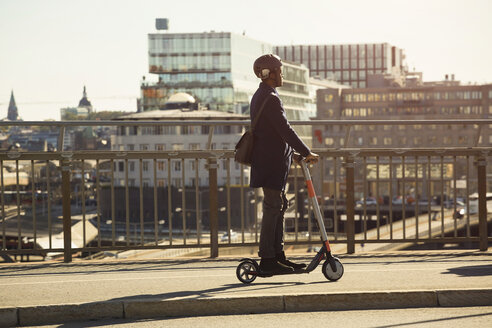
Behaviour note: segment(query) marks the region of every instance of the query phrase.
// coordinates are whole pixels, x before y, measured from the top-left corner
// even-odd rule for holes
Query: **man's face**
[[[275,72],[276,76],[276,85],[277,87],[281,87],[283,84],[283,74],[282,67],[281,67]]]

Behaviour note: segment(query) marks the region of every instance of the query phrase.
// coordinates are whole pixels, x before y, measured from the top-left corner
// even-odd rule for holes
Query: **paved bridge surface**
[[[329,282],[323,275],[320,267],[309,274],[276,276],[269,278],[258,278],[248,286],[237,280],[235,272],[239,258],[198,259],[184,258],[149,260],[116,260],[86,261],[78,260],[72,263],[50,262],[0,264],[0,326],[34,325],[82,320],[112,318],[156,318],[160,317],[308,311],[314,311],[462,306],[492,306],[492,251],[459,250],[424,251],[364,253],[339,256],[345,268],[344,276],[337,282]],[[309,256],[295,256],[296,260],[309,262]]]

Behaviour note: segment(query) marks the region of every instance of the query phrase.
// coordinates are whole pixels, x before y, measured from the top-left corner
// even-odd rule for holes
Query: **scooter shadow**
[[[236,293],[241,294],[245,292],[258,291],[262,291],[302,285],[309,285],[328,282],[329,281],[311,282],[306,283],[304,282],[260,282],[249,284],[238,283],[228,284],[219,287],[201,290],[187,290],[157,294],[144,294],[110,299],[107,301],[118,301],[141,300],[160,300],[183,299],[211,298],[225,294],[234,294]]]

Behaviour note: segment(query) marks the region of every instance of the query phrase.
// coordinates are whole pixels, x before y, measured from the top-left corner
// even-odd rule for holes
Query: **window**
[[[463,145],[468,143],[468,137],[466,136],[458,136],[458,144]]]
[[[118,162],[118,167],[120,172],[124,171],[124,162],[120,161],[122,162]]]
[[[133,161],[129,161],[129,171],[133,172],[135,169],[135,162]]]
[[[134,150],[134,145],[132,144],[128,144],[127,146],[127,150],[132,151]]]
[[[153,127],[145,126],[141,128],[142,132],[142,135],[152,135],[154,134]]]
[[[413,138],[413,144],[416,146],[421,146],[423,145],[423,141],[422,137],[418,136],[417,136]]]
[[[331,94],[327,94],[329,95],[325,95],[324,100],[325,102],[330,103],[333,101],[333,95]]]
[[[145,151],[149,150],[149,145],[147,144],[140,144],[140,149],[141,151]]]
[[[175,187],[179,188],[182,187],[181,182],[182,181],[181,178],[174,178],[172,179],[172,183]]]
[[[142,163],[143,167],[143,171],[146,172],[149,170],[149,161],[143,161]]]
[[[164,171],[166,168],[166,164],[165,166],[166,162],[164,161],[157,161],[157,169],[160,171]]]
[[[383,141],[384,145],[391,145],[392,143],[392,138],[390,137],[384,137]]]
[[[165,179],[157,179],[157,186],[160,187],[165,187],[167,183],[167,180]]]
[[[370,137],[369,140],[369,144],[373,146],[377,145],[377,137]]]
[[[334,144],[334,139],[332,138],[325,138],[325,144],[330,146]]]
[[[200,144],[198,143],[190,143],[189,145],[189,149],[192,150],[199,150],[200,148]]]
[[[166,149],[165,144],[156,144],[155,146],[155,150],[158,151],[164,151]]]
[[[175,160],[174,159],[173,164],[174,171],[179,172],[177,171],[181,171],[181,161],[179,160]]]

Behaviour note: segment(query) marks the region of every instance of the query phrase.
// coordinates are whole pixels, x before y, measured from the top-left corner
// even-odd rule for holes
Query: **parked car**
[[[366,201],[365,202],[366,206],[370,206],[377,205],[377,201],[375,197],[366,197]],[[364,199],[362,198],[356,202],[356,206],[363,206],[364,204]]]
[[[229,233],[231,237],[231,241],[236,241],[234,240],[238,238],[238,234],[235,232],[231,230],[228,234],[228,232],[223,233],[220,239],[221,242],[228,242],[229,240]]]
[[[392,201],[393,204],[397,205],[401,205],[403,202],[403,197],[401,196],[395,196]],[[411,196],[407,196],[406,199],[405,204],[413,204],[415,201],[415,199]]]

